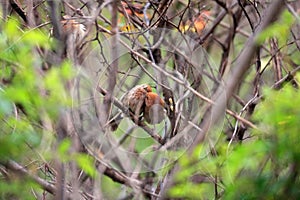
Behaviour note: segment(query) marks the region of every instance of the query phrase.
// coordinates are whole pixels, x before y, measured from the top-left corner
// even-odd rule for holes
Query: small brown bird
[[[165,117],[165,103],[161,97],[157,94],[153,92],[148,92],[146,95],[145,102],[144,117],[147,123],[148,122],[150,124],[157,124],[161,122]]]
[[[147,123],[152,124],[157,124],[161,122],[165,117],[165,102],[157,93],[153,92],[151,86],[146,84],[142,84],[134,87],[129,92],[125,94],[122,100],[123,105],[127,108],[134,122],[137,123],[140,119],[144,119]],[[117,119],[111,120],[110,124],[113,131],[116,130],[120,122],[123,117],[119,116]]]
[[[75,43],[80,42],[80,41],[84,36],[86,34],[86,30],[84,25],[81,23],[80,23],[71,17],[67,15],[65,15],[64,17],[63,15],[63,20],[61,20],[62,30],[63,34],[64,34],[67,36],[71,36]]]
[[[143,85],[138,85],[133,88],[127,93],[125,95],[122,99],[122,102],[125,107],[128,108],[131,113],[137,116],[139,116],[143,113],[144,109],[145,99],[147,95],[147,93],[152,92],[152,88],[149,85],[145,84],[141,84]]]

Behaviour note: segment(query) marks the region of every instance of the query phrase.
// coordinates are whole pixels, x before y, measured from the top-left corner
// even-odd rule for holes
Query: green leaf
[[[64,80],[68,80],[74,77],[75,74],[74,73],[72,64],[68,61],[67,61],[63,63],[62,62],[60,73],[62,77]]]
[[[7,21],[5,26],[4,29],[8,37],[12,37],[18,35],[20,31],[19,29],[19,25],[18,21],[12,18],[13,19],[10,19]]]
[[[58,151],[60,155],[64,155],[68,154],[67,152],[70,148],[71,147],[71,143],[70,139],[66,138],[67,139],[62,140],[58,147]]]
[[[75,159],[78,165],[83,171],[89,175],[89,176],[94,177],[96,176],[96,170],[95,168],[93,159],[89,156],[85,154],[77,154],[75,157]]]
[[[45,48],[50,48],[50,44],[49,37],[37,29],[33,30],[30,30],[24,33],[22,40],[22,42],[24,42],[29,45],[32,46],[38,45],[41,46]]]
[[[261,44],[272,37],[275,37],[279,39],[279,44],[280,46],[284,45],[287,39],[290,32],[290,29],[293,24],[295,21],[295,20],[291,13],[290,13],[286,10],[285,10],[280,17],[280,19],[274,23],[272,24],[264,30],[261,33],[257,38],[257,43],[260,44]]]

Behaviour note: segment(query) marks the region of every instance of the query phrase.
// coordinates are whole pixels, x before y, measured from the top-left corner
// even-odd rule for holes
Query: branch
[[[271,88],[275,89],[279,89],[282,88],[283,83],[288,82],[293,79],[296,73],[300,70],[300,66],[297,67],[291,71],[281,79],[276,82]]]
[[[225,81],[225,88],[222,86],[220,86],[214,95],[213,100],[216,103],[212,106],[212,110],[207,112],[212,112],[211,118],[205,118],[202,124],[203,134],[199,134],[195,140],[195,142],[190,150],[191,151],[200,143],[204,140],[206,134],[209,130],[211,124],[215,124],[219,119],[225,109],[227,104],[229,100],[233,94],[236,88],[241,82],[244,76],[251,65],[249,64],[255,53],[257,48],[256,39],[259,34],[271,23],[278,17],[284,5],[284,1],[280,0],[275,0],[264,12],[266,14],[261,23],[256,30],[248,40],[243,50],[237,59],[234,66],[232,67],[233,71],[232,72]],[[226,96],[226,99],[223,97]]]
[[[47,1],[50,9],[49,13],[51,21],[51,23],[53,26],[53,35],[59,42],[63,41],[62,34],[61,26],[60,21],[59,10],[60,12],[59,3],[59,2],[51,0],[49,0]]]
[[[209,30],[202,35],[200,39],[201,43],[203,43],[214,31],[224,18],[226,15],[228,11],[228,9],[225,9],[220,12],[220,13],[216,18],[214,22]],[[230,7],[229,9],[232,9],[236,4],[236,2],[234,2]]]
[[[7,162],[0,161],[0,164],[4,166],[10,170],[14,172],[19,174],[19,175],[28,177],[43,188],[45,190],[50,193],[54,195],[56,193],[56,189],[54,185],[41,178],[30,173],[28,171],[26,168],[16,162],[12,160],[8,160]]]
[[[161,67],[154,63],[146,57],[138,52],[133,50],[132,48],[123,41],[121,40],[118,41],[133,54],[144,60],[147,64],[150,64],[153,68],[157,70],[165,76],[172,79],[173,80],[179,84],[183,86],[195,95],[206,102],[207,102],[212,105],[215,105],[215,102],[207,97],[203,95],[197,91],[189,85],[184,81],[176,77],[167,71],[161,68]],[[232,111],[228,109],[225,109],[226,113],[232,116],[238,120],[239,120],[245,124],[252,128],[256,128],[256,126],[251,122],[239,116],[235,113]]]
[[[23,20],[23,21],[27,23],[27,19],[25,11],[21,8],[20,3],[19,4],[18,0],[10,0],[10,4],[12,8]]]
[[[241,82],[243,77],[250,67],[251,65],[249,64],[255,53],[257,48],[256,37],[275,19],[279,16],[282,10],[285,1],[279,0],[274,0],[272,3],[264,12],[266,14],[262,22],[258,27],[254,33],[248,40],[243,50],[240,55],[237,59],[233,68],[233,72],[229,75],[225,81],[225,90],[223,86],[219,86],[219,87],[213,97],[213,102],[212,109],[208,109],[204,116],[211,114],[211,117],[204,117],[204,119],[201,127],[203,131],[197,135],[192,145],[189,150],[189,154],[204,140],[206,135],[210,129],[211,125],[216,124],[226,108],[227,104],[234,92],[236,88]],[[174,181],[175,174],[181,169],[177,164],[175,167],[175,171],[170,177],[168,182],[165,186],[162,191],[163,195],[162,199],[164,199],[166,193],[170,187],[175,184]],[[226,95],[226,99],[224,99],[224,95]]]
[[[112,21],[111,25],[112,29],[111,30],[112,34],[111,45],[111,63],[109,67],[109,71],[107,93],[105,96],[103,103],[104,109],[104,120],[106,121],[108,118],[111,107],[111,105],[113,97],[113,93],[116,83],[117,74],[118,70],[118,41],[118,20],[118,5],[119,1],[115,0],[116,1],[112,1],[111,10],[112,8],[112,17],[111,21]]]

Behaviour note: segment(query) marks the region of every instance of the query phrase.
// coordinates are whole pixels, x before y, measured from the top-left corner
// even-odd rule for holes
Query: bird
[[[63,57],[65,57],[69,59],[75,63],[82,63],[85,58],[85,52],[88,50],[86,49],[83,51],[84,38],[87,36],[87,33],[85,25],[77,19],[68,15],[65,15],[61,17],[60,26],[60,31],[56,30],[55,31],[53,26],[50,31],[50,36],[51,36],[59,40],[62,45],[63,49],[59,49],[63,52]],[[48,58],[46,59],[52,60],[56,58]]]
[[[208,19],[211,13],[209,10],[204,10],[198,15],[191,18],[193,19],[185,21],[184,21],[180,23],[179,29],[182,33],[193,32],[197,33],[199,35],[202,33],[206,26],[208,22]]]
[[[61,20],[62,30],[63,34],[70,37],[71,36],[74,41],[72,42],[77,43],[84,38],[85,33],[86,35],[86,30],[85,26],[81,23],[77,21],[70,16],[68,15],[66,15],[62,17],[63,19]]]
[[[148,92],[146,95],[145,101],[144,116],[145,121],[150,124],[157,124],[161,122],[165,117],[165,103],[163,99],[157,94],[153,92]]]
[[[151,86],[147,84],[142,84],[136,86],[131,89],[122,97],[121,101],[123,105],[127,110],[132,120],[137,124],[138,124],[140,120],[145,120],[149,124],[157,124],[163,121],[166,112],[164,100],[160,97],[157,93],[153,92]],[[109,123],[113,132],[117,129],[120,122],[123,118],[123,116],[119,115],[118,116],[110,120]]]

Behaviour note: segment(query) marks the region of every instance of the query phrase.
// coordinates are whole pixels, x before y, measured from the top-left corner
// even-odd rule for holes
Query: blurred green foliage
[[[278,21],[277,21],[268,27],[264,30],[262,32],[258,37],[257,40],[258,43],[261,44],[267,40],[273,37],[275,37],[279,39],[279,46],[281,46],[285,45],[290,33],[290,29],[293,24],[295,23],[295,19],[293,15],[289,12],[286,9],[281,15]]]
[[[299,176],[300,170],[300,139],[299,135],[300,129],[300,108],[298,104],[300,101],[300,94],[298,89],[288,83],[282,89],[277,91],[265,86],[262,92],[262,98],[256,108],[252,119],[258,124],[258,129],[250,131],[251,137],[242,143],[233,142],[230,146],[222,135],[218,143],[214,148],[215,153],[203,156],[202,144],[191,155],[184,155],[179,159],[180,167],[176,175],[174,182],[174,186],[169,190],[168,195],[173,198],[194,199],[285,199],[300,199],[300,180]],[[288,11],[284,11],[279,20],[271,25],[258,36],[258,44],[264,44],[271,38],[278,39],[280,47],[285,46],[290,36],[290,32],[291,26],[295,23],[295,19]],[[293,54],[288,58],[297,62],[297,54]],[[295,82],[299,83],[300,76],[296,76]],[[198,176],[198,180],[192,178]]]
[[[13,159],[25,165],[30,163],[30,168],[33,168],[33,174],[39,172],[35,170],[45,161],[39,156],[43,156],[44,146],[40,146],[41,143],[46,144],[51,146],[51,138],[46,134],[53,134],[43,126],[43,119],[54,125],[62,109],[69,108],[71,104],[70,93],[66,90],[66,86],[69,80],[75,76],[70,62],[66,61],[59,66],[52,66],[45,74],[41,70],[44,61],[42,56],[38,53],[37,49],[51,50],[53,46],[53,41],[45,34],[38,29],[27,30],[13,18],[12,18],[1,24],[0,51],[0,78],[3,82],[0,86],[0,125],[1,129],[0,136],[0,159],[1,163],[5,163],[9,159]],[[0,175],[0,199],[32,199],[32,190],[35,190],[41,188],[26,178],[17,177],[7,177],[2,172]],[[45,154],[49,162],[57,156],[63,162],[75,161],[80,168],[89,175],[95,176],[95,172],[93,160],[88,156],[81,154],[74,154],[70,157],[68,150],[71,145],[69,139],[61,143],[58,149],[53,149]],[[37,154],[35,150],[40,151]]]
[[[180,170],[176,177],[176,185],[169,191],[169,195],[173,197],[183,197],[189,199],[210,199],[222,197],[222,199],[299,199],[300,195],[300,180],[299,176],[300,164],[300,149],[299,145],[300,141],[299,134],[300,129],[299,125],[300,121],[300,106],[295,102],[300,102],[300,95],[299,91],[290,85],[286,85],[282,90],[276,91],[269,89],[263,89],[264,100],[258,106],[254,115],[253,119],[259,123],[258,129],[253,132],[252,138],[241,144],[233,144],[229,148],[227,143],[221,138],[219,143],[216,148],[218,156],[207,156],[200,159],[195,156],[183,156],[180,160]],[[191,176],[200,174],[208,180],[200,184],[192,183]],[[215,196],[215,187],[219,196]]]
[[[196,199],[300,199],[300,182],[299,175],[300,155],[299,138],[300,108],[298,104],[300,97],[299,91],[290,85],[286,85],[282,90],[276,91],[269,89],[263,89],[263,98],[256,108],[253,119],[258,125],[258,129],[251,132],[251,138],[240,144],[234,143],[229,146],[222,136],[215,148],[215,156],[203,151],[203,146],[199,145],[192,155],[185,154],[181,156],[183,152],[168,152],[175,161],[178,153],[180,168],[174,180],[175,186],[170,189],[168,194],[173,198]],[[71,106],[70,95],[65,86],[74,76],[71,63],[66,61],[59,66],[53,66],[44,74],[40,74],[40,69],[44,61],[37,51],[37,47],[50,51],[54,44],[46,34],[37,29],[29,30],[24,29],[16,20],[11,19],[1,24],[0,43],[0,79],[8,83],[0,84],[0,159],[2,163],[9,159],[13,159],[26,164],[38,159],[36,153],[32,153],[35,149],[42,150],[46,148],[43,144],[51,145],[51,139],[43,133],[46,131],[40,122],[46,118],[54,124],[62,110]],[[94,177],[98,176],[92,157],[82,153],[72,152],[72,143],[70,139],[64,139],[46,155],[48,160],[55,158],[64,163],[73,162],[89,176]],[[32,191],[40,188],[30,180],[18,177],[6,177],[1,171],[0,178],[0,199],[32,199]],[[258,43],[261,44],[271,37],[278,38],[279,46],[286,44],[291,26],[295,21],[290,13],[286,11],[281,17],[279,22],[275,23],[265,30],[258,38]],[[115,194],[121,192],[120,185],[103,175],[101,187],[108,198],[115,198]],[[142,152],[154,143],[152,139],[146,138],[147,134],[137,145],[138,152]],[[159,172],[164,175],[168,174],[169,166]],[[295,51],[293,60],[299,60],[299,52]],[[125,56],[120,62],[128,62],[129,58]],[[168,66],[173,66],[173,61],[169,60]],[[249,81],[255,75],[253,73],[249,75]],[[158,125],[157,130],[163,130]],[[115,135],[122,135],[118,131]],[[239,45],[236,52],[241,49]],[[244,41],[237,41],[242,44]]]

